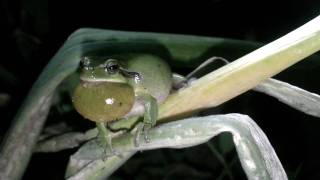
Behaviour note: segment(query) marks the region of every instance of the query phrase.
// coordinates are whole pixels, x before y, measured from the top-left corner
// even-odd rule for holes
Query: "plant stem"
[[[159,119],[163,119],[175,117],[181,117],[194,111],[217,106],[246,91],[253,88],[263,81],[270,77],[271,77],[308,56],[320,50],[320,16],[316,17],[316,18],[290,33],[264,46],[213,72],[212,72],[196,81],[187,88],[181,90],[177,93],[172,94],[160,107],[159,112]]]

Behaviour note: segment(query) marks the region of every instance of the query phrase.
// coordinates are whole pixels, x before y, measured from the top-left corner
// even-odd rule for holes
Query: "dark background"
[[[22,101],[43,68],[70,34],[77,29],[83,27],[92,27],[108,29],[135,31],[146,31],[223,37],[267,43],[283,35],[319,15],[320,0],[271,0],[243,1],[227,0],[179,1],[101,1],[97,2],[93,1],[80,2],[76,1],[21,0],[2,0],[0,7],[0,38],[2,46],[0,67],[6,70],[11,76],[10,81],[0,76],[0,93],[11,95],[8,103],[0,108],[1,118],[0,137],[3,136]],[[269,137],[277,152],[288,174],[297,174],[296,179],[319,179],[320,159],[319,151],[317,142],[320,135],[314,127],[320,128],[319,120],[298,112],[278,102],[274,99],[257,93],[250,92],[225,104],[222,113],[238,112],[248,114],[256,120]],[[158,164],[138,163],[132,160],[114,176],[126,179],[152,177],[158,179],[163,179],[165,173],[177,164],[183,166],[182,171],[186,172],[190,168],[202,172],[210,173],[209,176],[195,176],[195,178],[205,179],[215,177],[206,166],[200,168],[198,163],[187,159],[182,155],[202,152],[204,147],[197,147],[190,150],[164,150],[143,153],[147,159],[151,157],[169,162],[161,173],[150,171],[141,170],[141,166],[149,167]],[[38,154],[34,156],[24,179],[62,179],[68,156],[75,150],[52,154]],[[278,78],[287,80],[311,91],[319,93],[320,89],[314,81],[315,77],[311,74],[297,75],[298,81],[291,79],[285,74],[280,74]],[[243,177],[241,170],[235,168],[234,172],[238,178]],[[239,102],[256,107],[247,109],[242,107]],[[244,100],[249,97],[260,100]],[[144,156],[140,154],[135,159],[143,158]],[[283,118],[279,118],[278,114],[283,114]]]

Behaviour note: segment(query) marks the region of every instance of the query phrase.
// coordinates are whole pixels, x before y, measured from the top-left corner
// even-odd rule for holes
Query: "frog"
[[[115,55],[102,58],[99,58],[101,63],[97,63],[95,57],[86,56],[80,62],[81,71],[80,76],[80,82],[74,91],[72,99],[73,104],[76,110],[85,118],[96,123],[99,138],[101,143],[105,148],[110,147],[113,153],[111,132],[107,125],[116,121],[125,120],[131,117],[142,117],[142,122],[137,131],[135,143],[137,142],[140,136],[143,135],[145,142],[150,142],[149,133],[150,129],[155,126],[158,114],[158,107],[168,96],[172,90],[173,84],[177,84],[185,80],[181,75],[172,72],[167,62],[158,56],[150,54],[137,54]],[[134,144],[138,147],[138,142]]]

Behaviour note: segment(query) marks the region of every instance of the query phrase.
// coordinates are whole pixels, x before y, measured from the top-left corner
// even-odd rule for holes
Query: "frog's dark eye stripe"
[[[126,70],[121,68],[122,69],[120,69],[122,74],[127,77],[132,78],[142,79],[141,78],[141,76],[138,72],[134,72]]]

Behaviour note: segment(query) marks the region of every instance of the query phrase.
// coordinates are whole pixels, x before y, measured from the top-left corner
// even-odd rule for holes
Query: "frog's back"
[[[172,76],[170,68],[164,60],[159,57],[153,55],[147,54],[131,54],[127,60],[126,64],[129,71],[138,72],[141,76],[141,84],[144,91],[156,98],[159,103],[165,100],[169,94],[172,86]],[[132,86],[137,86],[132,80]]]

